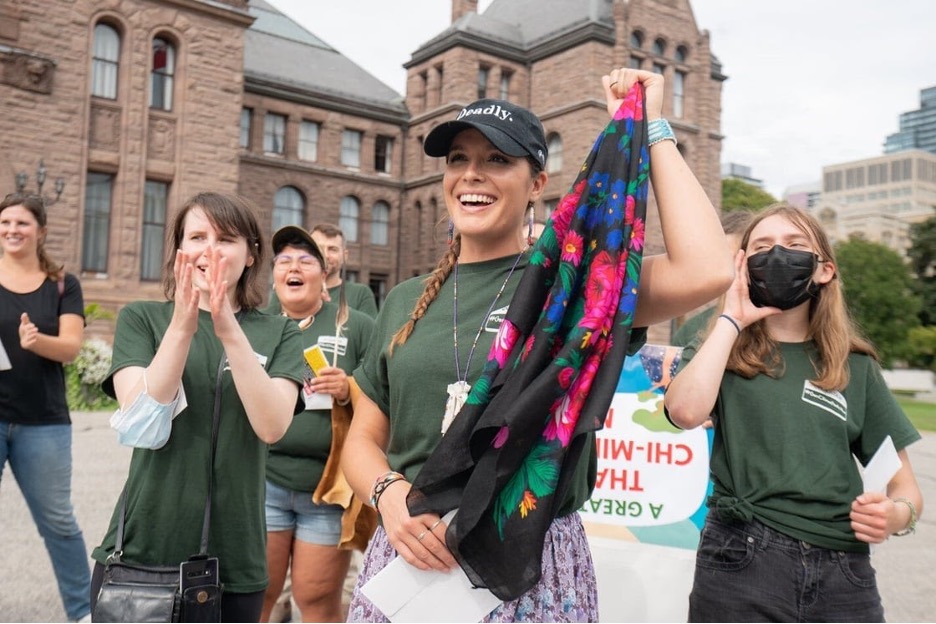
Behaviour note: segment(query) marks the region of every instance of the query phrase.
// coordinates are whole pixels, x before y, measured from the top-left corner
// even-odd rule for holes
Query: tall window
[[[310,161],[317,161],[317,148],[319,137],[319,124],[314,122],[306,121],[302,121],[300,127],[299,144],[298,155],[300,159]]]
[[[686,77],[685,72],[679,71],[674,71],[673,90],[673,117],[680,118],[684,116],[685,81]]]
[[[387,290],[387,275],[371,274],[368,285],[374,294],[377,305],[380,306],[385,298]]]
[[[659,38],[653,42],[652,51],[654,55],[661,56],[665,55],[666,47],[666,43],[663,39]]]
[[[636,30],[631,33],[629,41],[630,47],[635,48],[641,48],[643,44],[644,36],[642,32],[638,30]]]
[[[677,47],[674,58],[677,63],[685,63],[688,56],[688,49],[684,46],[681,45]]]
[[[82,246],[82,271],[105,273],[107,269],[109,246],[109,235],[112,198],[113,176],[108,174],[88,173],[86,187],[84,223]]]
[[[480,66],[478,73],[477,98],[486,98],[490,72],[490,68],[485,66]]]
[[[508,70],[502,69],[500,79],[499,98],[503,100],[509,100],[511,78],[513,73]]]
[[[281,155],[285,153],[285,138],[286,116],[272,113],[267,113],[264,122],[264,152]]]
[[[351,167],[360,168],[360,163],[362,136],[362,132],[354,130],[344,130],[342,137],[341,164]]]
[[[116,29],[107,24],[100,23],[95,26],[94,33],[92,68],[92,80],[91,91],[92,95],[103,98],[116,99],[117,95],[117,88],[120,48],[120,37]]]
[[[156,281],[160,279],[164,253],[166,213],[169,185],[163,182],[147,180],[145,186],[142,231],[141,238],[140,279],[146,281]]]
[[[643,59],[637,56],[631,55],[629,58],[628,67],[632,69],[640,69],[642,65]]]
[[[174,68],[175,64],[175,49],[167,40],[160,38],[154,38],[152,46],[152,62],[150,107],[168,111],[172,109]]]
[[[665,72],[666,66],[662,64],[654,62],[652,66],[652,71],[653,73],[657,73],[663,75]]]
[[[341,199],[340,207],[339,226],[342,231],[347,242],[357,242],[358,238],[358,222],[360,210],[359,203],[357,199],[351,196],[346,196]]]
[[[390,206],[385,202],[377,201],[372,210],[370,243],[374,245],[388,245],[389,241]]]
[[[563,162],[563,145],[561,137],[558,133],[553,133],[549,135],[547,142],[548,148],[548,157],[546,167],[548,173],[554,173],[562,170]]]
[[[247,107],[243,107],[241,112],[240,123],[240,147],[245,148],[250,148],[250,140],[253,110]]]
[[[287,225],[295,225],[302,226],[305,203],[301,194],[295,187],[289,186],[284,186],[277,191],[274,197],[273,219],[272,226],[274,232]]]
[[[393,138],[387,136],[377,135],[375,145],[375,157],[374,166],[376,171],[380,173],[390,173],[391,169]]]

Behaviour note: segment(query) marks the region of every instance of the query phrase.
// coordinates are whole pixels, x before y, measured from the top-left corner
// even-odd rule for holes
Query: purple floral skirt
[[[545,537],[541,579],[535,586],[515,600],[503,603],[484,618],[481,622],[598,622],[597,581],[586,535],[579,514],[573,513],[553,521]],[[365,558],[351,602],[347,620],[351,622],[386,622],[390,621],[360,592],[360,587],[397,556],[382,527],[378,527],[365,553]]]

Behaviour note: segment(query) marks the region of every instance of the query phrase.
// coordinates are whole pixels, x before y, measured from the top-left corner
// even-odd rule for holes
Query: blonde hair
[[[828,283],[820,287],[815,297],[810,301],[808,337],[815,342],[818,358],[813,364],[817,376],[811,382],[824,390],[843,390],[849,382],[848,357],[850,353],[862,353],[878,359],[873,345],[861,335],[847,308],[840,277],[837,273]],[[747,379],[761,373],[774,377],[783,373],[784,366],[777,342],[771,338],[763,319],[746,327],[733,346],[726,368]],[[814,245],[820,260],[835,263],[834,251],[828,237],[819,222],[811,214],[782,202],[772,205],[755,215],[745,232],[741,244],[741,249],[746,249],[753,229],[764,219],[774,216],[781,216],[806,234]]]
[[[414,329],[416,322],[424,316],[429,306],[436,298],[442,286],[452,271],[457,261],[460,252],[461,234],[457,233],[453,238],[452,242],[447,251],[442,257],[433,271],[425,280],[425,286],[423,292],[417,301],[406,323],[393,335],[389,347],[391,356],[395,347],[404,345]]]

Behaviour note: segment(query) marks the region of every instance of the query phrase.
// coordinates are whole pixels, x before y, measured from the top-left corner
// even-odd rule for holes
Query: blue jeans
[[[789,537],[766,526],[758,521],[725,523],[710,511],[705,523],[697,553],[694,583],[689,599],[689,622],[884,622],[884,614],[869,554],[828,550]]]
[[[76,620],[90,613],[90,576],[89,559],[83,536],[75,517],[71,500],[72,452],[72,425],[51,425],[27,426],[1,422],[0,427],[0,477],[7,461],[18,484],[49,554],[66,614],[70,620]]]

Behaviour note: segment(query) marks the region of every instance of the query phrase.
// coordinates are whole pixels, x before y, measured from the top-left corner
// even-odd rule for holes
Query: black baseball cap
[[[282,249],[287,246],[292,246],[306,249],[318,259],[323,269],[327,268],[324,256],[316,243],[307,230],[295,225],[289,225],[281,228],[275,232],[272,238],[272,247],[274,255],[279,254]]]
[[[544,130],[538,118],[528,110],[505,100],[489,99],[480,99],[462,109],[454,120],[442,123],[431,130],[424,143],[424,150],[427,155],[435,157],[442,157],[447,155],[452,141],[459,132],[467,128],[474,128],[483,134],[491,143],[505,154],[516,157],[532,157],[541,167],[545,167],[548,150],[547,149]]]

